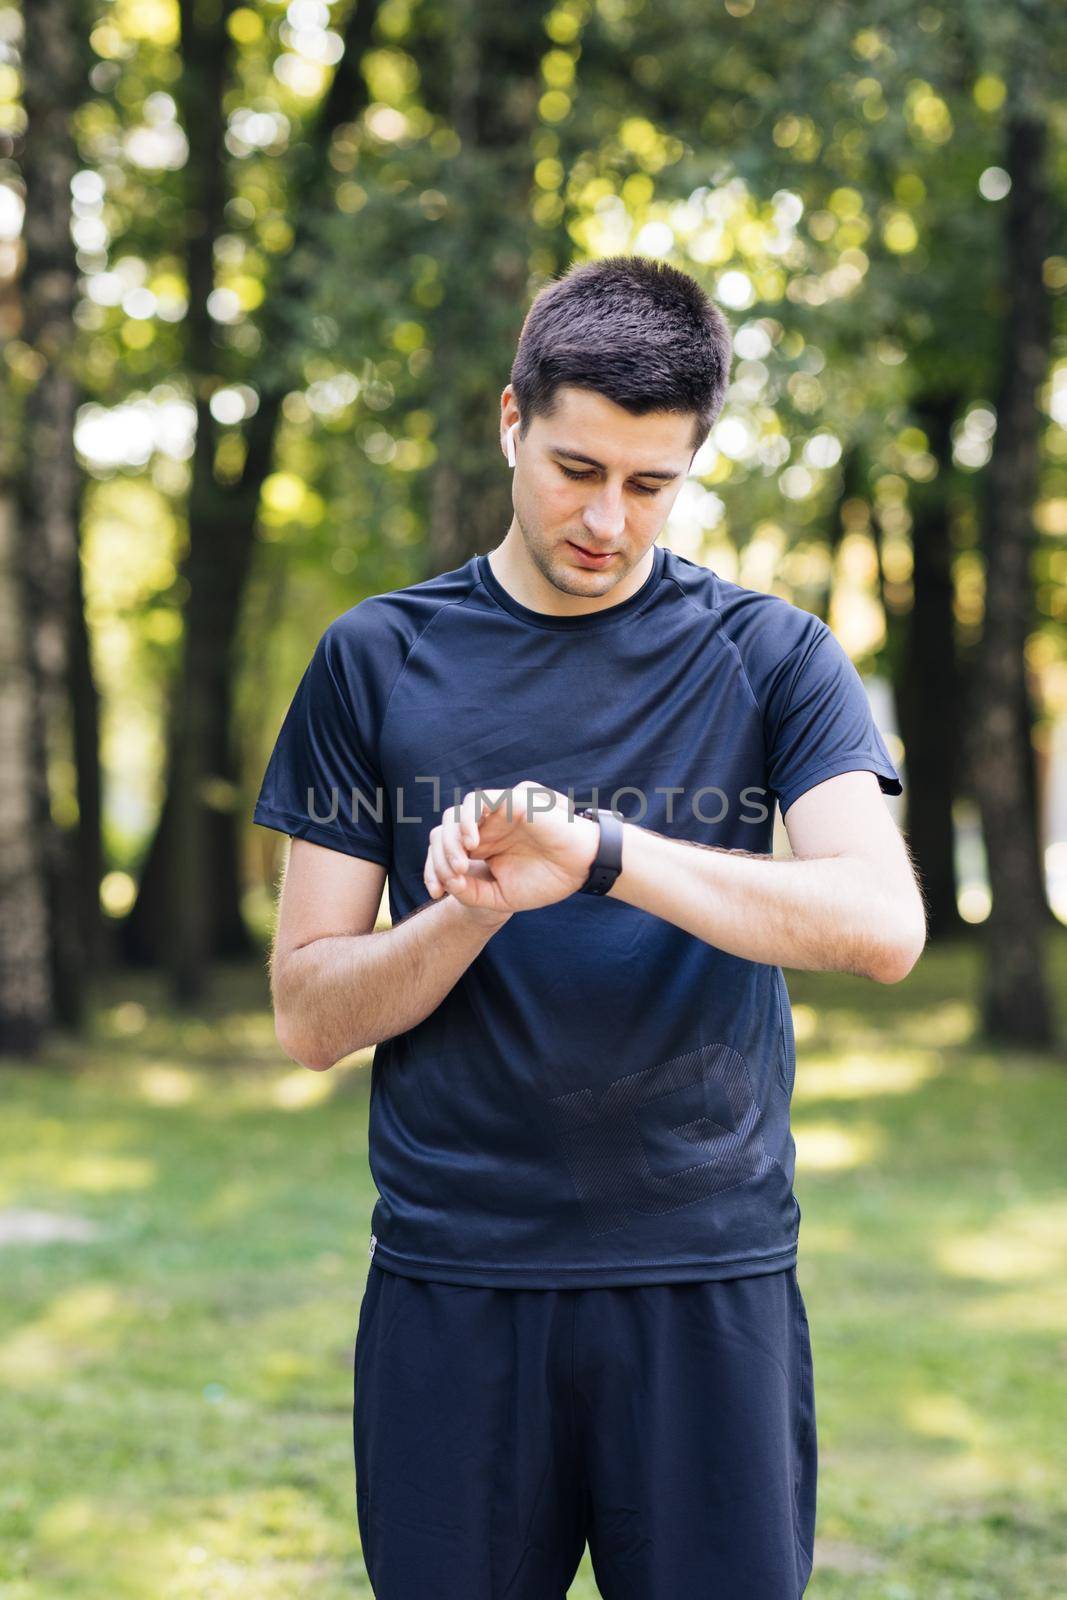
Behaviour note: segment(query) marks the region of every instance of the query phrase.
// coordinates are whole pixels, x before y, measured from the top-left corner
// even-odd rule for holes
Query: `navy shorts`
[[[811,1576],[817,1460],[811,1344],[795,1267],[757,1276],[661,1285],[559,1289],[472,1287],[408,1278],[372,1264],[360,1310],[355,1348],[353,1424],[357,1513],[366,1569],[377,1600],[564,1600],[588,1542],[600,1595],[610,1600],[798,1600]]]

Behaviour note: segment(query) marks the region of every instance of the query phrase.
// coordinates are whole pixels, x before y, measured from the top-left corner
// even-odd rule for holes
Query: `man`
[[[925,943],[925,914],[906,848],[880,794],[902,788],[854,668],[826,625],[781,599],[739,587],[655,543],[694,457],[723,407],[731,353],[724,319],[688,275],[645,258],[615,258],[582,265],[543,289],[528,312],[501,408],[501,445],[513,469],[514,518],[500,546],[439,577],[361,602],[326,628],[289,709],[265,777],[254,820],[293,836],[271,965],[278,1038],[291,1057],[318,1071],[373,1043],[368,1157],[378,1193],[355,1349],[354,1444],[358,1516],[368,1574],[381,1600],[563,1600],[587,1542],[604,1600],[795,1600],[811,1575],[817,1458],[810,1337],[795,1270],[799,1219],[788,1113],[796,1060],[783,967],[844,970],[886,984],[904,978]],[[771,859],[774,803],[780,806],[795,859]],[[373,931],[387,874],[393,926]]]

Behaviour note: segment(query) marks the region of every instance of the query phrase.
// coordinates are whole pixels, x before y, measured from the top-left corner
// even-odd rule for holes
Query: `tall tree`
[[[226,228],[226,94],[234,72],[225,16],[235,8],[230,0],[221,14],[182,0],[183,116],[189,143],[186,267],[189,290],[187,349],[198,417],[188,509],[188,548],[182,571],[187,583],[182,661],[171,702],[165,799],[147,855],[137,899],[124,927],[123,946],[127,959],[139,963],[168,962],[176,998],[190,1002],[203,993],[210,959],[247,953],[248,942],[240,910],[238,757],[234,742],[232,689],[235,671],[235,644],[252,554],[262,486],[273,466],[284,397],[296,376],[297,355],[292,326],[294,304],[306,297],[316,270],[314,243],[320,216],[332,203],[331,140],[338,127],[360,115],[368,100],[360,63],[372,36],[378,0],[358,0],[349,12],[342,55],[327,91],[292,153],[289,176],[291,244],[274,259],[257,317],[259,338],[244,375],[259,404],[244,426],[241,469],[231,476],[219,473],[217,459],[221,429],[209,408],[213,392],[235,374],[222,374],[208,302],[214,288],[214,245]]]
[[[528,298],[533,227],[530,211],[533,165],[532,140],[538,121],[540,61],[547,43],[543,22],[550,5],[501,6],[494,0],[459,0],[438,12],[436,23],[425,14],[415,46],[427,108],[454,129],[458,147],[441,179],[449,205],[448,237],[442,265],[443,296],[433,323],[433,370],[431,404],[435,417],[436,458],[431,473],[427,560],[430,571],[446,570],[500,542],[512,518],[510,483],[501,466],[498,436],[499,399]]]
[[[18,511],[15,496],[7,479],[0,485],[0,1052],[32,1055],[37,1051],[52,1017],[53,986],[50,953],[47,881],[36,812],[38,777],[35,767],[37,752],[33,731],[36,696],[29,633],[26,622]]]
[[[23,400],[16,485],[18,566],[23,592],[32,695],[31,754],[32,796],[18,808],[29,814],[43,872],[49,978],[44,1002],[39,977],[28,985],[24,1027],[29,1036],[47,1019],[75,1025],[83,1015],[86,954],[82,946],[84,894],[80,881],[76,830],[60,826],[53,814],[49,779],[52,763],[74,750],[69,690],[74,609],[78,598],[80,475],[72,443],[80,389],[73,368],[77,275],[71,231],[71,193],[78,162],[73,133],[74,114],[85,93],[84,16],[78,0],[43,0],[25,10],[24,86],[26,129],[21,166],[25,186],[24,259],[21,287],[22,341],[33,353],[33,381]],[[28,935],[40,952],[35,907],[41,890],[31,886],[33,850],[25,844],[16,847]],[[22,750],[27,704],[20,692],[12,696],[16,750]],[[23,782],[24,763],[13,751],[12,779]]]
[[[961,396],[951,391],[917,398],[911,409],[923,430],[938,470],[932,479],[913,490],[913,601],[904,629],[903,647],[897,674],[897,702],[908,762],[907,832],[926,894],[930,939],[939,939],[962,932],[957,896],[953,803],[958,791],[964,703],[962,678],[956,645],[954,558],[951,521],[953,468],[951,428],[962,408]]]
[[[981,809],[993,903],[985,929],[986,956],[983,989],[983,1025],[990,1038],[1039,1047],[1051,1045],[1054,1029],[1044,964],[1044,907],[1043,872],[1031,785],[1020,753],[1030,744],[1025,649],[1033,624],[1034,507],[1038,492],[1041,419],[1037,392],[1048,371],[1050,326],[1043,270],[1049,239],[1048,139],[1045,87],[1033,47],[1019,47],[1008,87],[1004,166],[1012,183],[1002,233],[1004,317],[1000,374],[996,397],[997,428],[983,506],[982,543],[986,573],[984,620],[971,714],[969,749],[972,779]]]

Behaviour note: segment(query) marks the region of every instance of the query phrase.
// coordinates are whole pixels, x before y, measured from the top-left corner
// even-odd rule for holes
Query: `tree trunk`
[[[81,479],[73,448],[74,420],[81,395],[70,366],[75,333],[76,267],[70,229],[71,181],[79,165],[71,129],[85,86],[81,8],[64,0],[40,0],[25,10],[25,98],[27,122],[22,168],[26,189],[21,337],[36,355],[39,377],[24,401],[20,465],[17,480],[19,529],[34,687],[34,825],[39,832],[45,862],[52,1019],[75,1026],[83,1016],[85,955],[81,940],[81,893],[75,830],[58,826],[52,815],[48,768],[55,759],[71,759],[70,644],[78,558]]]
[[[0,488],[0,1054],[36,1055],[52,1015],[52,986],[45,859],[35,815],[38,780],[33,767],[36,743],[32,734],[36,700],[32,659],[24,610],[24,588],[17,534],[19,526],[15,498],[9,486]]]
[[[1033,507],[1038,493],[1040,417],[1036,392],[1048,373],[1050,319],[1041,270],[1047,252],[1049,203],[1046,170],[1047,127],[1032,108],[1032,97],[1016,80],[1010,87],[1005,164],[1013,183],[1004,214],[1004,340],[996,406],[998,420],[983,509],[983,544],[986,568],[985,617],[977,667],[970,747],[972,777],[982,816],[993,903],[985,929],[983,1020],[989,1038],[1019,1045],[1048,1047],[1053,1041],[1053,1023],[1044,966],[1045,912],[1041,850],[1028,762],[1019,759],[1025,740],[1027,692],[1024,650],[1032,623],[1034,526]]]
[[[930,941],[958,936],[964,927],[958,910],[953,809],[960,769],[962,714],[962,686],[955,644],[954,583],[952,560],[950,485],[953,468],[950,428],[963,402],[955,393],[922,397],[913,408],[939,467],[936,477],[928,484],[916,484],[913,491],[913,605],[903,635],[896,699],[907,760],[907,834],[926,893]]]
[[[860,501],[869,508],[868,489],[865,479],[865,460],[862,446],[852,446],[845,450],[841,468],[841,489],[828,517],[826,580],[819,592],[815,613],[824,622],[829,623],[833,597],[836,564],[847,529],[850,502]],[[879,564],[879,582],[882,578],[880,536],[876,520],[873,525]],[[890,613],[886,611],[887,629],[891,622]]]
[[[525,311],[533,230],[529,210],[532,179],[531,136],[536,125],[539,93],[538,64],[543,47],[545,6],[499,6],[495,0],[462,0],[451,13],[452,39],[443,50],[436,39],[415,44],[427,108],[448,119],[462,142],[447,180],[453,236],[444,275],[444,294],[434,329],[433,377],[437,456],[431,473],[428,561],[432,573],[454,568],[476,552],[487,552],[502,541],[513,517],[510,477],[498,443],[500,398]]]
[[[79,935],[87,974],[101,970],[112,964],[111,929],[106,927],[101,913],[100,888],[103,872],[102,812],[99,724],[99,697],[92,670],[89,635],[86,624],[81,566],[79,559],[74,564],[74,597],[71,610],[70,667],[70,691],[78,816],[76,833]]]
[[[244,467],[235,483],[221,484],[215,476],[216,431],[209,404],[225,360],[216,345],[206,303],[214,285],[213,256],[215,237],[226,229],[223,143],[229,43],[224,16],[202,21],[192,0],[182,0],[183,59],[183,116],[190,144],[191,228],[186,251],[189,292],[188,362],[198,413],[188,513],[189,547],[181,572],[188,583],[182,664],[172,695],[164,804],[142,870],[137,900],[122,929],[123,956],[133,965],[169,964],[174,997],[183,1005],[203,996],[212,959],[249,956],[252,945],[241,913],[239,756],[233,730],[233,693],[240,614],[252,558],[261,486],[272,468],[282,402],[292,375],[285,360],[292,342],[286,311],[290,296],[304,291],[300,262],[312,242],[317,215],[331,202],[334,175],[327,159],[334,129],[358,116],[368,102],[360,62],[371,41],[378,0],[356,0],[344,33],[345,50],[319,112],[293,152],[293,242],[285,256],[275,258],[258,319],[259,351],[272,357],[275,382],[264,384],[253,357],[245,377],[259,393],[259,407],[246,426]]]

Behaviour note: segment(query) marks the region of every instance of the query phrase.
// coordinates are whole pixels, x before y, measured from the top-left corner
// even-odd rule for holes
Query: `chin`
[[[615,551],[615,561],[601,573],[594,569],[585,567],[579,564],[577,557],[567,544],[560,546],[560,559],[566,562],[568,569],[589,577],[608,576],[614,581],[626,575],[632,569],[633,563],[623,550]]]
[[[581,580],[591,580],[599,585],[605,582],[610,587],[620,580],[629,569],[616,562],[608,569],[599,571],[581,565],[567,548],[563,548],[553,564],[556,575],[565,577],[568,581]]]

